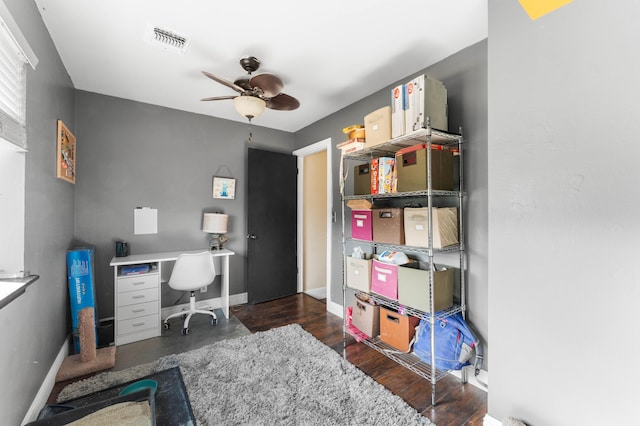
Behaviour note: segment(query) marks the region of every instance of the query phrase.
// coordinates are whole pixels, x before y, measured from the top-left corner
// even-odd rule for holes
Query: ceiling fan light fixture
[[[266,102],[262,99],[258,97],[249,95],[242,95],[234,98],[234,105],[237,112],[243,116],[247,117],[250,120],[259,116],[263,113],[266,107]]]

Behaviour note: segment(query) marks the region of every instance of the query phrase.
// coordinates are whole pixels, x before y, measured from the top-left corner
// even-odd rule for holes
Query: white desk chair
[[[168,283],[170,287],[176,290],[190,291],[190,306],[189,310],[176,313],[168,316],[164,321],[165,330],[170,328],[169,319],[180,316],[185,317],[182,332],[185,335],[189,333],[189,321],[192,315],[196,313],[206,314],[211,316],[211,325],[217,324],[217,318],[211,306],[203,306],[196,308],[195,291],[201,288],[209,285],[214,281],[216,274],[212,256],[209,251],[192,254],[180,254],[176,261]]]

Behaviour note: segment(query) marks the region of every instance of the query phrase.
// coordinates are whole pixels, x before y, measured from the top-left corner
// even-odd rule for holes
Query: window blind
[[[5,140],[15,145],[20,149],[26,151],[27,147],[26,139],[25,110],[26,59],[3,21],[0,21],[0,137]]]

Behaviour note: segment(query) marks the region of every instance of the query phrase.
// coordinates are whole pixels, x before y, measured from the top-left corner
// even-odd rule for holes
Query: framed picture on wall
[[[56,165],[56,176],[75,185],[76,170],[76,137],[71,133],[62,120],[57,120],[57,147],[56,154],[57,158]]]
[[[235,189],[236,179],[232,178],[218,177],[213,177],[213,198],[226,199],[235,199]]]

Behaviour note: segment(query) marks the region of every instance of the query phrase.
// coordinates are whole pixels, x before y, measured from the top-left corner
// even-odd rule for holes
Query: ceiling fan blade
[[[271,109],[278,110],[288,111],[297,109],[300,105],[300,102],[295,98],[289,95],[282,93],[266,101],[266,107]]]
[[[265,97],[272,98],[276,96],[280,93],[283,88],[283,84],[282,80],[278,77],[272,74],[268,73],[262,73],[254,76],[250,78],[250,83],[251,87],[261,89]]]
[[[208,72],[202,70],[202,74],[211,79],[236,91],[239,93],[243,93],[245,90],[241,87],[237,85],[232,82],[221,77],[216,76]]]
[[[232,96],[223,96],[209,97],[201,99],[201,101],[209,101],[224,100],[233,99],[237,96],[234,95]]]

